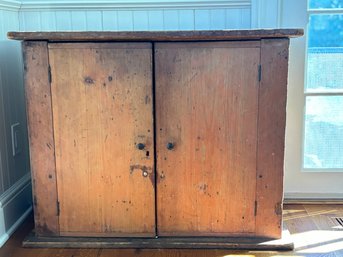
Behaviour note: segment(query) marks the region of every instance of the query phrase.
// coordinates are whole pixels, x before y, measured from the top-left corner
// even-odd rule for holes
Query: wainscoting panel
[[[7,31],[11,30],[15,30],[19,28],[18,13],[17,11],[11,10],[1,10],[1,7],[0,10],[0,41],[5,40],[6,40],[7,37],[6,36]]]
[[[198,30],[221,29],[247,29],[251,27],[251,13],[250,6],[243,6],[240,8],[227,8],[173,9],[158,9],[158,8],[143,10],[139,9],[127,10],[117,10],[113,9],[99,10],[37,10],[26,10],[20,11],[20,31],[62,31],[106,31],[110,30],[115,31],[141,31],[147,30],[151,31],[162,30]]]
[[[0,248],[20,224],[25,217],[29,214],[32,208],[32,199],[30,178],[28,146],[27,138],[25,106],[23,82],[23,71],[21,46],[20,42],[11,41],[7,40],[7,32],[19,30],[19,20],[18,16],[19,12],[20,2],[11,0],[0,0]],[[18,144],[17,151],[13,151],[12,140],[14,126],[16,128],[15,133]],[[40,16],[32,15],[33,19]]]

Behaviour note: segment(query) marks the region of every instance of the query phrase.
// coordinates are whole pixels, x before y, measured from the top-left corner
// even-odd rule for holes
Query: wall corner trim
[[[16,11],[20,11],[19,10],[22,4],[21,1],[9,0],[0,0],[0,10]]]

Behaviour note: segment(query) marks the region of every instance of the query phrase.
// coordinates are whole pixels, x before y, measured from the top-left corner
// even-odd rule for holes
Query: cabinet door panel
[[[81,43],[59,44],[49,44],[49,54],[52,77],[51,83],[56,160],[57,185],[60,213],[59,220],[61,235],[92,236],[155,236],[155,211],[153,133],[152,94],[152,48],[150,43]],[[145,144],[143,151],[136,148],[139,143]]]
[[[219,235],[241,235],[254,234],[255,228],[256,170],[258,94],[258,66],[260,62],[260,42],[251,42],[157,43],[155,49],[156,98],[157,188],[157,226],[159,235]]]

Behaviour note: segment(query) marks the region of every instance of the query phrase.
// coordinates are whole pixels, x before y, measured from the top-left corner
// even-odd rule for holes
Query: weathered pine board
[[[258,136],[257,159],[257,173],[256,196],[257,202],[256,231],[256,235],[277,238],[281,237],[282,223],[283,180],[284,166],[284,152],[285,132],[286,110],[287,86],[288,54],[289,39],[274,39],[272,40],[261,40],[261,59],[262,75],[259,90]]]
[[[155,43],[156,79],[156,121],[157,187],[157,222],[158,234],[164,236],[194,236],[253,235],[255,231],[256,154],[257,149],[258,77],[260,58],[260,41],[248,42],[174,43]],[[171,151],[167,149],[168,141],[175,145]]]
[[[155,236],[155,191],[152,98],[152,43],[97,43],[75,43],[73,44],[49,44],[49,52],[52,81],[51,85],[56,154],[56,167],[60,213],[60,235],[70,236]],[[146,145],[142,151],[136,147],[140,142]]]
[[[298,37],[304,34],[303,29],[259,29],[255,30],[220,30],[198,31],[157,31],[115,32],[97,32],[93,31],[87,32],[8,32],[7,36],[10,39],[25,40],[37,40],[60,41],[192,41],[225,40],[254,40],[264,38],[279,38]]]
[[[286,229],[283,233],[282,239],[278,240],[272,240],[264,238],[238,237],[216,237],[203,237],[193,238],[189,237],[185,238],[181,237],[169,238],[171,237],[147,238],[100,238],[68,237],[35,237],[34,235],[30,235],[24,240],[23,245],[25,247],[33,247],[37,248],[41,247],[46,248],[100,248],[104,249],[111,248],[125,249],[129,248],[146,249],[218,249],[245,250],[253,250],[286,251],[293,250],[294,246],[292,239],[288,231]],[[112,252],[110,256],[114,256]],[[212,256],[214,254],[208,253]]]
[[[46,42],[23,42],[23,48],[24,58],[25,80],[26,103],[29,137],[31,170],[32,174],[33,196],[36,230],[37,235],[59,235],[59,226],[57,204],[57,191],[55,161],[55,149],[53,128],[51,95],[49,77],[48,49]]]

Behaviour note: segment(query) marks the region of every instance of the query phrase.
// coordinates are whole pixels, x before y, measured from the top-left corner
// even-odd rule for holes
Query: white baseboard
[[[4,192],[0,197],[0,248],[4,245],[9,238],[32,211],[32,198],[31,183],[30,174],[27,174],[13,185],[13,186]]]
[[[317,192],[309,193],[296,192],[288,193],[287,192],[284,194],[284,198],[287,199],[310,199],[333,199],[342,200],[343,198],[343,194],[341,193],[315,193]]]
[[[32,206],[30,206],[22,215],[8,230],[8,231],[1,235],[0,238],[0,249],[3,246],[10,237],[22,223],[32,211]]]

